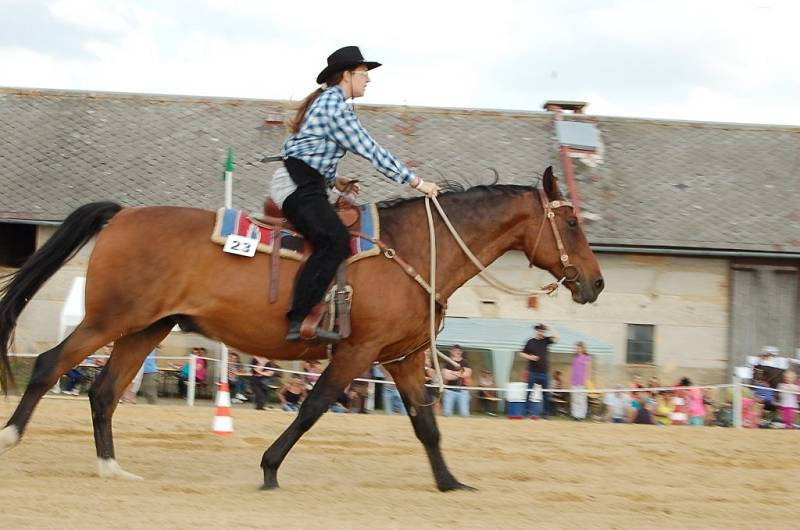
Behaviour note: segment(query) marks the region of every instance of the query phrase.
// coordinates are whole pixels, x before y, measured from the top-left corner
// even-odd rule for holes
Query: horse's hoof
[[[278,489],[279,485],[277,479],[277,473],[269,471],[265,471],[264,476],[264,482],[260,489],[260,490],[265,491]]]
[[[444,485],[439,485],[438,488],[441,492],[456,491],[477,491],[477,488],[472,487],[461,483],[456,481],[455,483]]]
[[[12,425],[7,425],[4,429],[0,430],[0,455],[17,445],[20,440],[19,432],[16,426]]]
[[[121,468],[115,459],[98,459],[98,475],[104,479],[115,479],[135,481],[136,480],[143,480],[142,477],[126,471]]]
[[[259,489],[263,491],[268,491],[275,490],[279,489],[279,486],[276,480],[268,482],[266,480],[263,485]]]

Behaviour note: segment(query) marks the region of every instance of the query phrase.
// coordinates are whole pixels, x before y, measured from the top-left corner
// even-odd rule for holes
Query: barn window
[[[6,223],[0,222],[0,267],[7,267],[16,268],[20,267],[35,250],[36,244],[36,226],[28,224]]]
[[[626,362],[629,364],[654,364],[654,351],[653,347],[654,331],[655,325],[637,324],[627,324],[628,335],[627,342],[627,353]]]

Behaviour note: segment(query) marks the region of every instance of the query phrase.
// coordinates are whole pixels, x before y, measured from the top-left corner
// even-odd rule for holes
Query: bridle
[[[561,199],[547,202],[537,188],[535,191],[542,206],[544,216],[549,222],[556,244],[562,269],[562,277],[557,284],[575,282],[580,274],[577,268],[571,263],[555,220],[555,210],[562,207],[568,207],[574,210],[572,202]],[[533,259],[535,255],[543,233],[545,224],[543,220],[540,226],[534,246],[529,259],[529,267],[534,268]]]

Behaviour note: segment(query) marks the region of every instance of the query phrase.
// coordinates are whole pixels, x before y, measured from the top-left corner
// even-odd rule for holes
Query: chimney
[[[543,105],[543,109],[550,112],[560,113],[566,111],[570,111],[575,114],[584,114],[584,110],[588,105],[589,102],[556,100],[548,100]]]
[[[564,110],[576,115],[582,115],[588,103],[578,101],[548,100],[542,105],[545,110],[553,113],[553,125],[556,142],[556,148],[561,155],[563,168],[570,199],[574,207],[575,212],[578,218],[582,219],[580,200],[578,193],[573,164],[570,155],[571,151],[576,150],[594,151],[597,142],[598,132],[594,124],[580,121],[563,120]]]
[[[285,119],[285,115],[281,112],[276,112],[267,112],[264,118],[263,126],[271,127],[278,126],[283,126]]]

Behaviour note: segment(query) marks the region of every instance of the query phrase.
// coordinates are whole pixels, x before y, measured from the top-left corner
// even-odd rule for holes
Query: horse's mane
[[[445,180],[439,183],[442,190],[439,197],[445,197],[462,194],[475,195],[479,197],[516,196],[535,189],[535,187],[522,185],[506,184],[477,185],[468,188],[459,182],[449,180]],[[401,197],[378,202],[377,204],[378,209],[385,209],[404,204],[423,200],[424,196],[408,198]]]

